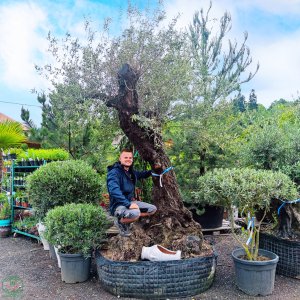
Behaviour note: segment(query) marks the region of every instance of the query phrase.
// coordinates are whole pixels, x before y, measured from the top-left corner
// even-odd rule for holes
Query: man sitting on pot
[[[107,182],[107,187],[110,198],[110,212],[115,218],[114,222],[122,236],[130,236],[130,224],[135,221],[140,217],[153,215],[157,210],[156,206],[145,202],[139,201],[135,198],[135,186],[138,179],[147,178],[151,176],[151,171],[146,171],[138,172],[133,169],[133,152],[127,148],[121,151],[119,161],[113,165],[108,167]]]

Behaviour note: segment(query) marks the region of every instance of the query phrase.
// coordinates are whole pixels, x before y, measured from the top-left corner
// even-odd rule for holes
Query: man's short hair
[[[125,148],[121,150],[120,154],[122,154],[124,152],[128,152],[133,153],[133,150],[128,148]]]

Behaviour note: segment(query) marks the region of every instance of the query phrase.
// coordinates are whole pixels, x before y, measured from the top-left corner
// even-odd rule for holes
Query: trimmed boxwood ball
[[[91,250],[99,247],[104,238],[108,223],[107,216],[103,209],[99,206],[91,204],[78,204],[72,203],[57,207],[48,211],[45,220],[46,229],[45,236],[50,243],[56,246],[60,246],[60,252],[70,254],[83,254],[86,258],[91,254]]]
[[[29,193],[32,206],[40,219],[44,218],[48,210],[57,206],[61,206],[67,203],[98,203],[101,195],[101,187],[99,174],[90,166],[83,161],[75,160],[52,162],[41,167],[27,177],[27,189]]]

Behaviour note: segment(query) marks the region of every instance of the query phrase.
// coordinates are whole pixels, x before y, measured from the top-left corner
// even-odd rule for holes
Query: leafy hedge
[[[17,161],[19,161],[31,159],[41,159],[49,161],[60,161],[69,159],[69,154],[66,150],[58,148],[55,148],[51,149],[29,149],[26,151],[22,151],[16,152],[17,156]]]
[[[27,188],[32,206],[35,210],[38,217],[43,219],[49,209],[69,203],[96,203],[100,200],[101,190],[100,177],[92,167],[82,161],[63,161],[61,162],[51,162],[41,167],[27,177]]]
[[[90,204],[76,204],[73,203],[51,209],[46,215],[45,222],[46,227],[45,238],[52,244],[56,246],[60,246],[60,252],[73,254],[78,253],[88,256],[90,255],[92,249],[99,247],[102,241],[106,231],[108,223],[106,214],[101,207]]]

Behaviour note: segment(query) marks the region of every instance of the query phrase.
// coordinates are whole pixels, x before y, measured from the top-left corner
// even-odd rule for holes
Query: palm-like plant
[[[21,124],[17,122],[11,121],[5,121],[0,123],[0,149],[6,149],[10,147],[18,146],[26,140],[26,137],[23,131]],[[2,168],[2,160],[3,162],[2,155],[2,151],[0,151],[0,171]],[[1,180],[1,171],[0,173],[0,182]]]
[[[10,147],[18,146],[26,140],[26,136],[24,134],[21,124],[17,122],[11,121],[6,121],[1,123],[0,124],[0,148],[5,149],[6,149]]]

